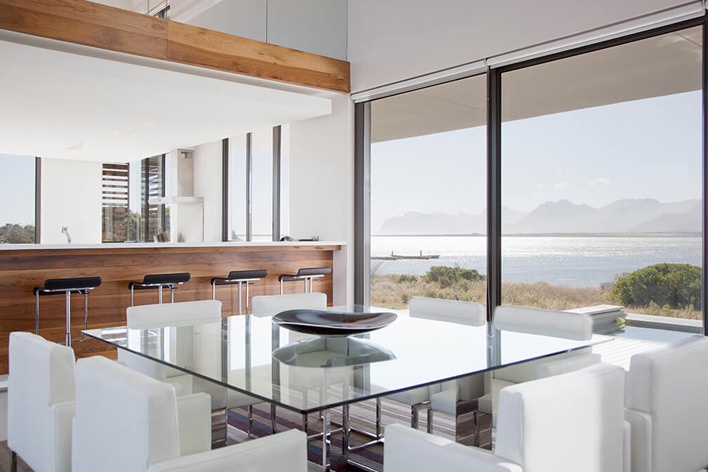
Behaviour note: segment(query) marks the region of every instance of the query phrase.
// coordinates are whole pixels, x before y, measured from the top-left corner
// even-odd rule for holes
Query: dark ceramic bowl
[[[332,336],[345,336],[364,333],[382,328],[389,325],[398,318],[396,314],[387,312],[375,313],[353,313],[298,309],[281,312],[273,317],[273,322],[280,326],[293,331],[309,334]]]

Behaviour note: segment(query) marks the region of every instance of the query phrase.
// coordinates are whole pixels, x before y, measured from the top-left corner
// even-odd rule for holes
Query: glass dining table
[[[477,327],[450,320],[412,317],[405,312],[397,312],[398,318],[390,325],[368,333],[346,336],[320,336],[298,332],[276,325],[270,316],[238,315],[211,322],[187,322],[137,329],[111,327],[85,330],[86,335],[244,395],[271,405],[272,415],[280,407],[301,415],[306,426],[309,413],[321,412],[322,433],[318,435],[322,445],[321,469],[328,470],[331,428],[330,411],[341,406],[347,411],[352,404],[407,390],[492,371],[499,368],[589,347],[612,338],[594,334],[591,339],[577,340],[497,329],[492,322]],[[333,311],[367,313],[386,311],[372,307],[350,306],[329,308]],[[349,423],[343,424],[343,454],[349,462]],[[342,416],[346,423],[349,415]]]

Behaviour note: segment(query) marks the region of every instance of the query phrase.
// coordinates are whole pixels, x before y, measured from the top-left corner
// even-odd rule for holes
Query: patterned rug
[[[375,432],[375,402],[371,400],[352,405],[350,414],[353,427],[367,431]],[[382,422],[383,426],[396,423],[410,425],[410,407],[391,400],[382,399]],[[245,408],[229,410],[228,443],[246,441],[247,413]],[[342,433],[338,432],[331,435],[331,450],[330,454],[331,470],[341,472],[357,471],[361,470],[345,463],[342,453]],[[351,455],[351,458],[377,470],[383,470],[383,445],[377,445]],[[254,415],[253,434],[259,437],[270,434],[270,407],[266,404],[254,405]],[[283,408],[277,408],[277,427],[279,431],[291,429],[302,429],[302,420],[300,415]],[[454,439],[454,418],[437,412],[433,421],[435,434],[450,439]],[[308,445],[309,470],[314,472],[320,470],[318,466],[321,460],[321,440],[312,440]],[[318,414],[312,414],[309,418],[308,431],[311,435],[322,431],[322,423]],[[370,440],[364,436],[353,431],[351,443],[354,446]],[[341,408],[332,411],[331,417],[332,423],[341,424]],[[426,430],[426,415],[422,414],[420,420],[420,430]],[[334,424],[331,429],[337,429]]]

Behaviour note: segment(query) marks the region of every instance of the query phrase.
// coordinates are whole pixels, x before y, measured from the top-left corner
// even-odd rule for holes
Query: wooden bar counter
[[[267,279],[251,285],[250,296],[280,294],[278,276],[283,273],[295,273],[301,267],[333,267],[334,252],[342,248],[342,242],[239,242],[211,244],[115,244],[50,246],[40,245],[4,246],[0,251],[0,375],[8,372],[7,354],[9,333],[13,331],[35,331],[35,298],[32,292],[33,287],[42,285],[45,279],[90,276],[102,276],[102,285],[89,293],[89,328],[125,325],[125,312],[130,303],[129,281],[141,281],[145,274],[187,272],[191,273],[191,280],[175,290],[175,302],[212,299],[210,280],[214,277],[226,277],[231,270],[268,269]],[[62,341],[65,325],[65,297],[58,296],[43,296],[40,301],[40,335],[53,341]],[[237,286],[219,286],[216,290],[216,297],[223,302],[223,316],[238,313]],[[79,338],[83,323],[83,296],[72,295],[72,330],[74,339]],[[96,341],[87,340],[73,345],[78,357],[101,352],[107,348]],[[331,305],[333,292],[332,274],[314,282],[314,291],[325,292]],[[157,303],[157,290],[135,291],[135,305]],[[285,293],[302,293],[303,283],[285,283]],[[169,302],[169,290],[164,290],[163,301]]]

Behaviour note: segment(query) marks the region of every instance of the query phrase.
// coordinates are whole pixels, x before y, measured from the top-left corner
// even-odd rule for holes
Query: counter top
[[[345,246],[345,242],[341,241],[285,241],[281,242],[267,241],[238,241],[234,242],[198,243],[113,243],[91,244],[4,244],[0,245],[0,251],[9,250],[61,250],[84,249],[126,249],[139,248],[143,249],[168,248],[212,248],[283,247],[310,247],[333,246]]]

